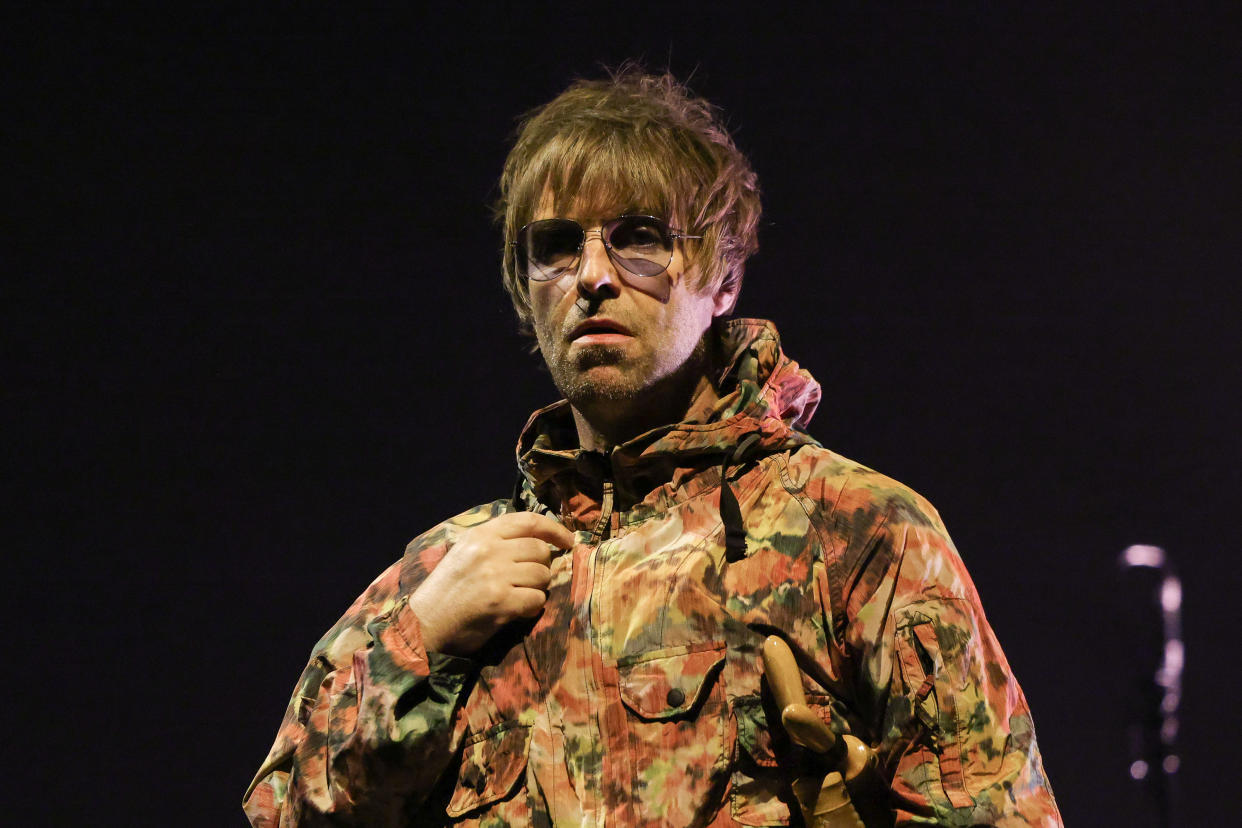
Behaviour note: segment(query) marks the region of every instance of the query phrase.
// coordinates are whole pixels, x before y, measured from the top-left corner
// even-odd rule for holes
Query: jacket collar
[[[678,472],[719,464],[747,435],[758,434],[747,454],[762,455],[816,442],[804,431],[821,397],[821,388],[811,375],[782,353],[776,326],[765,320],[737,319],[718,325],[717,333],[727,366],[718,385],[719,400],[709,408],[692,404],[684,422],[658,427],[614,448],[608,457],[579,449],[571,410],[565,399],[535,412],[522,432],[517,448],[518,465],[530,488],[542,502],[561,500],[552,489],[565,487],[567,475],[589,478],[606,475],[615,481],[620,491],[631,490],[626,500],[637,500],[653,488],[676,478]]]

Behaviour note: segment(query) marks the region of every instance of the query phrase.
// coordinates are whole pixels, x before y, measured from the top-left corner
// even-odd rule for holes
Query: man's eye
[[[619,230],[614,236],[613,245],[622,249],[641,248],[659,248],[664,246],[663,238],[658,229],[650,226],[640,225]]]
[[[539,261],[551,261],[563,258],[572,258],[576,256],[578,247],[578,239],[562,233],[549,233],[538,236],[533,240],[532,249],[533,258]]]

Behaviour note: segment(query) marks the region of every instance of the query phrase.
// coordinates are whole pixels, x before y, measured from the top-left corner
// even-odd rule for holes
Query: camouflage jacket
[[[474,508],[417,537],[318,643],[294,693],[274,746],[245,796],[245,809],[254,825],[398,825],[753,826],[801,824],[789,782],[807,771],[809,760],[786,740],[762,677],[759,648],[769,632],[783,635],[799,658],[809,703],[837,732],[852,732],[876,748],[896,824],[1046,826],[1062,824],[1041,764],[1028,706],[984,615],[975,589],[934,508],[911,489],[823,448],[802,430],[821,397],[818,383],[781,352],[775,328],[758,320],[735,320],[722,327],[723,353],[733,355],[716,403],[604,454],[579,452],[571,415],[563,401],[533,415],[519,443],[520,490],[513,498]],[[553,513],[577,533],[577,544],[555,559],[545,610],[536,621],[504,631],[471,660],[426,652],[407,597],[465,529],[516,507]]]

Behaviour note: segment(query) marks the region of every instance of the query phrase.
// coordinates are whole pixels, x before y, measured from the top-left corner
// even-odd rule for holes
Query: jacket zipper
[[[600,516],[593,530],[593,546],[589,561],[588,573],[590,586],[586,614],[589,638],[594,646],[599,644],[596,634],[597,627],[594,616],[596,602],[595,597],[598,584],[599,552],[602,544],[609,539],[613,504],[613,482],[606,478],[602,483],[601,505]]]
[[[601,725],[601,720],[608,701],[602,697],[601,677],[596,672],[596,662],[601,654],[594,615],[595,611],[600,548],[609,535],[613,503],[613,482],[606,478],[602,484],[601,509],[599,519],[593,530],[592,548],[588,561],[587,573],[589,588],[587,594],[587,604],[583,619],[588,648],[592,651],[592,656],[586,660],[584,683],[588,705],[588,720],[593,731],[593,740],[597,750],[604,750],[605,738]],[[607,821],[607,810],[602,777],[597,777],[591,787],[595,790],[592,805],[597,828],[603,828]]]

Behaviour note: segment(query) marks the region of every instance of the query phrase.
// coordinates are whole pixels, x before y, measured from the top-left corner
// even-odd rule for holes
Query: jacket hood
[[[648,485],[635,487],[634,495],[642,497],[642,489],[672,480],[677,470],[722,463],[748,435],[759,435],[747,443],[747,457],[818,443],[804,431],[820,400],[821,388],[811,375],[783,353],[776,328],[770,321],[738,318],[717,325],[720,350],[726,364],[717,388],[719,400],[706,412],[693,403],[684,422],[658,427],[613,448],[607,459],[613,477],[619,484],[640,475]],[[519,468],[538,498],[546,502],[549,482],[566,471],[606,461],[600,454],[581,451],[569,404],[563,400],[533,413],[522,433],[516,448]]]

